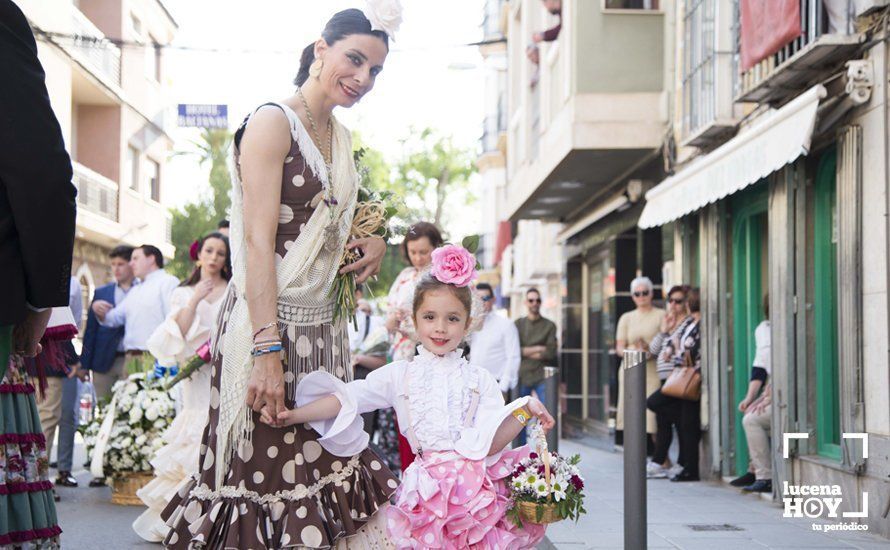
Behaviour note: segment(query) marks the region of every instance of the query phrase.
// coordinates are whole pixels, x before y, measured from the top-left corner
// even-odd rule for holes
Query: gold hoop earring
[[[324,64],[322,59],[316,59],[310,66],[309,71],[309,75],[317,80],[319,78]]]

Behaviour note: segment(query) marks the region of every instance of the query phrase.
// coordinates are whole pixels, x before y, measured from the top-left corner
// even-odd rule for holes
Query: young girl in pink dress
[[[529,448],[505,449],[532,416],[537,417],[546,431],[554,425],[554,420],[539,400],[526,396],[505,405],[496,381],[485,369],[466,362],[459,347],[470,325],[472,296],[468,285],[475,276],[475,258],[464,248],[450,245],[434,250],[431,269],[418,283],[413,303],[413,317],[420,344],[416,358],[394,362],[370,373],[366,379],[346,383],[321,371],[308,374],[296,388],[295,409],[280,413],[275,419],[264,409],[261,421],[277,426],[308,423],[322,436],[318,441],[328,452],[341,457],[353,457],[368,445],[368,436],[363,430],[361,413],[394,406],[401,428],[418,457],[405,472],[393,506],[386,509],[388,534],[397,548],[502,549],[533,548],[544,536],[543,526],[531,524],[519,529],[505,516],[510,503],[506,481],[517,463],[529,455]]]

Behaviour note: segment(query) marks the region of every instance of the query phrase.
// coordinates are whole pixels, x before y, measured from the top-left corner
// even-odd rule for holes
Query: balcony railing
[[[856,47],[855,40],[847,40],[854,31],[853,25],[856,15],[856,3],[852,0],[800,0],[801,34],[783,47],[775,54],[768,57],[741,74],[735,92],[738,101],[768,102],[783,98],[781,90],[786,87],[785,79],[796,81],[802,86],[809,84],[800,74],[812,74],[814,68],[831,65],[837,56]],[[788,72],[779,83],[774,77],[782,71]],[[823,51],[819,52],[813,50],[824,43]],[[738,48],[741,41],[739,32],[736,42]],[[772,78],[776,82],[769,82]],[[826,39],[820,40],[824,35]]]
[[[73,163],[74,173],[73,181],[78,191],[77,198],[77,203],[79,207],[115,222],[118,222],[118,185],[114,182],[77,163]]]
[[[70,47],[81,57],[88,62],[91,68],[115,84],[120,86],[121,78],[121,53],[120,48],[105,38],[104,34],[82,13],[72,5],[71,9],[72,21],[72,33],[74,37],[71,41]]]
[[[503,100],[499,102],[497,114],[486,117],[483,123],[483,133],[480,141],[483,153],[489,152],[498,149],[499,144],[501,137],[507,130],[506,109]]]
[[[506,4],[506,0],[486,0],[485,7],[484,17],[482,26],[485,40],[504,36],[504,31],[502,25],[504,10]]]

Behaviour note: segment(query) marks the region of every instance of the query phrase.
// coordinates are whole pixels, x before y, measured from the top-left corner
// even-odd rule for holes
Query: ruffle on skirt
[[[544,537],[544,527],[533,524],[519,529],[505,515],[510,504],[509,491],[505,479],[511,474],[516,464],[528,455],[530,449],[525,446],[518,449],[504,451],[497,461],[489,465],[483,460],[475,461],[466,459],[453,452],[430,453],[422,460],[418,458],[406,471],[397,494],[396,503],[387,510],[387,531],[398,549],[449,549],[508,550],[532,548]]]
[[[345,538],[358,535],[370,539],[368,530],[359,531],[373,521],[374,515],[387,503],[398,486],[373,452],[366,450],[348,463],[334,480],[319,487],[315,493],[299,498],[294,492],[274,495],[261,495],[230,486],[214,492],[192,480],[179,490],[162,514],[170,527],[186,525],[191,536],[188,548],[239,549],[250,547],[257,549],[303,548],[332,548]],[[183,547],[180,529],[171,531],[164,542],[165,546]],[[382,527],[377,527],[380,540],[385,538]],[[248,541],[258,541],[257,545],[250,545]]]
[[[33,388],[18,357],[10,357],[6,375],[0,383],[0,512],[0,548],[17,547],[36,549],[58,549],[61,530],[58,525],[48,468],[45,439],[40,426]]]
[[[207,409],[186,408],[179,413],[163,435],[166,445],[159,450],[151,461],[155,477],[136,493],[148,509],[133,522],[133,530],[143,539],[152,542],[161,542],[170,530],[161,517],[161,513],[182,486],[187,483],[199,463],[200,448],[203,429],[208,417]]]

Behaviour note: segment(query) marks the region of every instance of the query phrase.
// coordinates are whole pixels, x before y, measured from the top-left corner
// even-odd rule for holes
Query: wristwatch
[[[532,415],[525,405],[514,410],[511,414],[524,426],[526,426]]]

